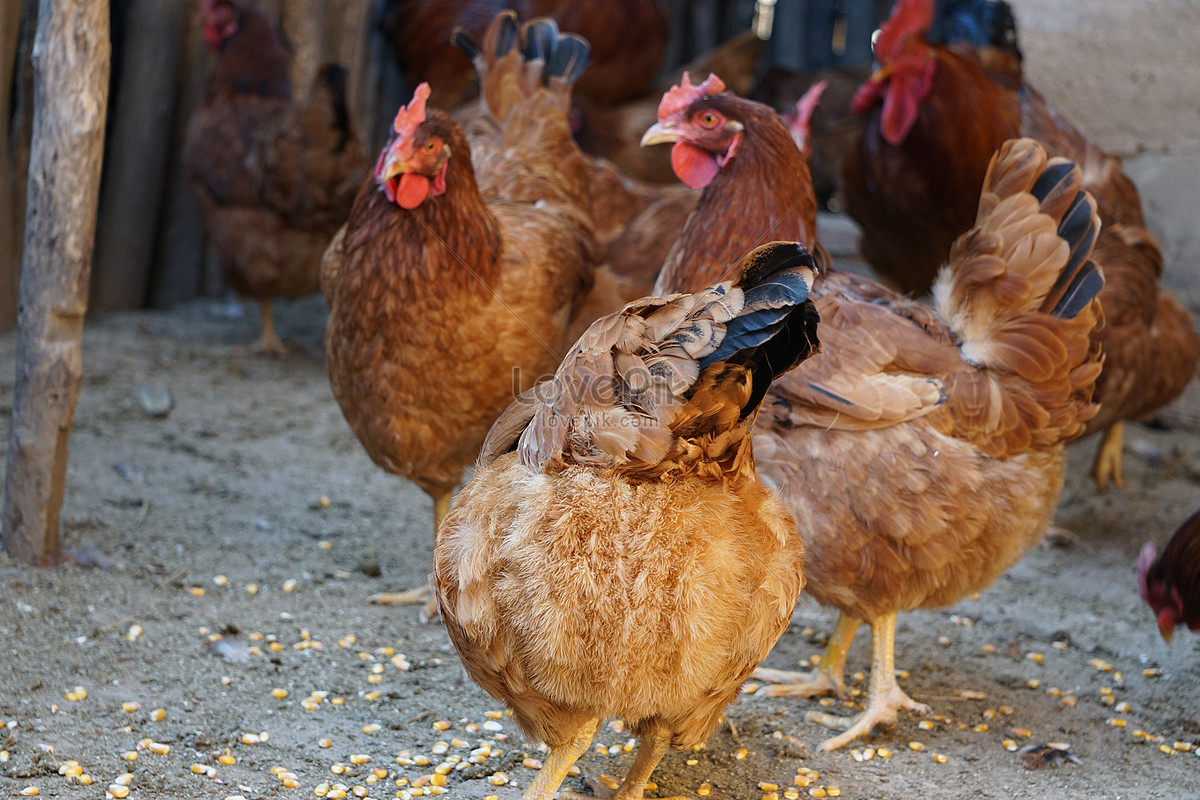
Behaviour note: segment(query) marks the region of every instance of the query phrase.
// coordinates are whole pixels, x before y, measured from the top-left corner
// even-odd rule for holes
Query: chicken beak
[[[411,166],[408,162],[408,160],[401,157],[396,153],[392,151],[388,156],[384,163],[383,178],[386,181],[391,179],[398,175],[402,174],[409,171]]]
[[[882,66],[873,72],[869,78],[869,83],[880,83],[888,79],[895,70],[895,65],[891,63]]]
[[[1173,636],[1173,626],[1161,625],[1160,623],[1159,627],[1160,635],[1167,644],[1171,643]]]
[[[641,140],[640,145],[643,147],[655,144],[675,142],[682,136],[673,122],[658,122],[653,125],[646,131]]]

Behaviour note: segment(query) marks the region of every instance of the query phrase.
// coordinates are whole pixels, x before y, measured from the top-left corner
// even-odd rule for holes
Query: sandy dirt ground
[[[0,558],[0,796],[99,798],[125,772],[130,798],[301,798],[344,784],[350,796],[396,797],[449,760],[459,763],[423,790],[451,797],[516,799],[535,773],[522,762],[541,754],[465,675],[441,625],[419,625],[416,610],[368,605],[370,594],[418,585],[426,573],[432,549],[431,502],[415,487],[378,470],[360,450],[331,396],[322,361],[323,304],[315,299],[279,305],[280,330],[294,351],[280,360],[230,353],[257,334],[257,313],[206,300],[171,311],[115,314],[88,322],[85,333],[86,378],[72,440],[63,534],[72,562],[54,570],[24,570]],[[819,701],[766,698],[747,690],[702,751],[668,754],[648,795],[723,798],[759,800],[776,784],[779,797],[908,798],[1200,798],[1200,699],[1200,638],[1183,633],[1168,647],[1136,595],[1134,563],[1143,540],[1164,540],[1200,503],[1200,391],[1194,386],[1153,425],[1130,425],[1126,441],[1126,489],[1099,496],[1086,478],[1095,439],[1071,448],[1069,481],[1056,521],[1066,532],[1030,553],[991,589],[950,609],[902,615],[896,642],[901,685],[939,715],[922,727],[910,715],[856,747],[828,754],[815,750],[827,732],[804,719]],[[804,598],[767,665],[787,669],[818,654],[836,614]],[[632,760],[621,721],[609,721],[568,785],[583,789],[583,775],[622,774]],[[1067,743],[1079,762],[1030,772],[1005,741]],[[0,419],[8,420],[15,338],[0,337]],[[176,404],[168,417],[150,417],[135,398],[142,385],[168,388]],[[860,634],[848,664],[854,690],[865,690],[869,638]],[[95,782],[86,787],[70,776],[72,760]]]

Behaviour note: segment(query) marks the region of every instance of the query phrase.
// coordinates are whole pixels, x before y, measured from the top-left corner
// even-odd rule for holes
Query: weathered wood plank
[[[77,399],[82,383],[81,341],[98,204],[110,67],[109,0],[41,0],[33,55],[35,110],[23,259],[16,360],[17,368],[2,514],[4,549],[18,562],[52,565],[58,558],[60,512],[65,488],[68,442]]]

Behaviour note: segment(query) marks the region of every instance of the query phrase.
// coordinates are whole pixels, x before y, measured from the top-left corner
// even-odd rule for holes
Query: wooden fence
[[[93,313],[121,308],[164,307],[186,299],[220,292],[221,278],[205,242],[199,214],[182,166],[182,143],[187,121],[204,85],[213,59],[201,39],[198,0],[112,0],[113,68],[103,176],[89,309]],[[399,0],[249,0],[279,26],[293,52],[293,83],[300,92],[323,61],[337,61],[349,67],[352,112],[374,147],[380,145],[390,114],[405,98],[403,85],[379,25],[386,6]],[[32,109],[30,58],[37,13],[37,0],[0,0],[0,331],[15,326]],[[794,70],[855,63],[869,59],[869,34],[890,3],[885,0],[778,0],[772,7],[776,27],[768,60]],[[681,64],[750,26],[755,13],[755,0],[669,0],[674,25],[665,67]]]

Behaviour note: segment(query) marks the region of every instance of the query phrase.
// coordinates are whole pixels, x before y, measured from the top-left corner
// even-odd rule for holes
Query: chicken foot
[[[752,678],[775,684],[761,688],[758,693],[770,697],[788,697],[805,698],[833,694],[841,697],[845,694],[844,669],[847,655],[861,621],[845,613],[841,613],[825,650],[815,670],[808,672],[793,672],[759,667],[751,674]]]
[[[253,346],[252,351],[268,355],[282,356],[288,354],[288,349],[279,338],[274,327],[271,300],[268,296],[260,299],[260,303],[262,322],[262,330],[259,341]]]
[[[424,586],[400,592],[383,592],[371,596],[368,601],[373,604],[400,605],[423,604],[419,614],[420,622],[424,624],[436,618],[438,614],[436,593],[433,574],[430,573]],[[434,497],[434,539],[436,545],[436,536],[442,520],[448,512],[452,496],[452,490],[448,490]]]
[[[831,751],[858,739],[866,737],[876,726],[891,727],[897,723],[897,710],[903,708],[921,715],[929,714],[931,709],[926,705],[914,701],[896,684],[894,670],[894,638],[896,613],[892,612],[871,621],[873,644],[873,660],[868,692],[868,704],[863,712],[853,717],[842,717],[819,712],[809,712],[807,720],[833,728],[845,729],[843,733],[825,740],[818,748],[822,751]]]
[[[1110,478],[1117,489],[1125,489],[1125,484],[1122,472],[1122,458],[1124,423],[1121,419],[1105,429],[1092,467],[1091,474],[1100,492],[1106,493]]]
[[[605,800],[643,800],[645,787],[652,773],[667,750],[671,739],[671,732],[660,724],[656,724],[651,731],[641,738],[634,761],[624,779],[614,793],[608,794],[597,792],[597,797],[601,797]],[[559,793],[559,800],[596,800],[595,798],[569,791]],[[662,798],[662,800],[689,800],[683,797]],[[599,788],[598,784],[593,783],[593,788]]]
[[[526,791],[522,796],[522,800],[553,800],[556,792],[567,775],[570,768],[587,749],[599,726],[600,718],[592,718],[581,725],[566,744],[553,748]]]

